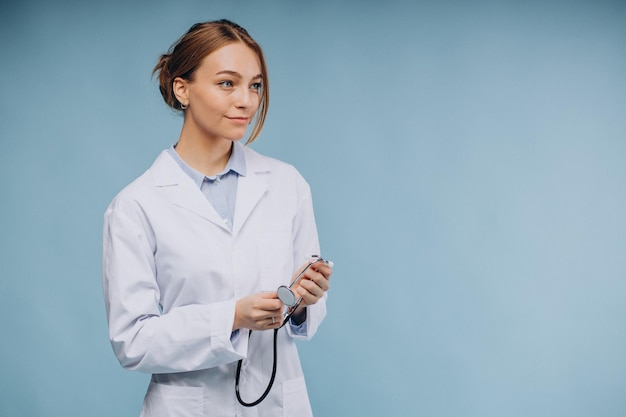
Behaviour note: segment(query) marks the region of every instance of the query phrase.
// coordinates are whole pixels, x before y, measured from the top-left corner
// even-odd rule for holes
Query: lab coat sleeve
[[[311,191],[309,186],[302,177],[298,177],[297,189],[299,197],[297,213],[294,220],[294,234],[293,238],[294,246],[294,265],[298,268],[308,260],[313,255],[321,255],[314,213]],[[326,315],[326,305],[327,293],[314,305],[307,307],[307,314],[305,322],[300,326],[295,326],[291,322],[286,327],[288,332],[293,338],[305,340],[311,339],[315,334]]]
[[[109,335],[113,349],[122,366],[127,369],[151,373],[164,373],[190,371],[209,368],[241,359],[247,350],[247,335],[237,338],[236,349],[231,342],[231,338],[235,307],[235,299],[209,304],[184,305],[174,308],[166,314],[161,313],[154,257],[155,247],[154,238],[149,224],[138,208],[116,207],[112,204],[105,214],[103,244],[103,288],[109,327]]]

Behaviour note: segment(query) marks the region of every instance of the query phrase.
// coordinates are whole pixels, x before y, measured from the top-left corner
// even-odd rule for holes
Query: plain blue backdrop
[[[270,72],[271,100],[268,122],[254,149],[294,164],[311,183],[324,255],[336,262],[326,322],[314,340],[299,345],[316,416],[568,416],[625,416],[626,407],[626,5],[619,1],[232,1],[25,1],[0,5],[0,359],[0,417],[137,416],[149,376],[121,370],[109,346],[100,280],[102,214],[115,193],[146,169],[161,150],[175,142],[183,119],[165,106],[150,73],[159,56],[195,22],[226,17],[246,27],[265,49]]]

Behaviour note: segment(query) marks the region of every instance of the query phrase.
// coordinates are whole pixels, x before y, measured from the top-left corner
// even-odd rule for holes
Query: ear
[[[173,92],[179,102],[185,106],[189,104],[188,93],[188,81],[183,79],[180,77],[176,77],[173,82]]]

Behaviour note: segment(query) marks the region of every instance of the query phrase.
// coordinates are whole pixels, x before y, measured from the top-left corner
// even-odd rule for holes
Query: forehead
[[[261,74],[261,70],[259,58],[255,51],[241,42],[231,43],[221,47],[208,55],[203,59],[198,71],[202,71],[207,75],[214,75],[222,71],[236,72],[245,77],[254,77]]]

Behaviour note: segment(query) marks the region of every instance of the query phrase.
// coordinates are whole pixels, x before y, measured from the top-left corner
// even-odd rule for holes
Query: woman
[[[185,115],[177,145],[162,152],[150,168],[115,197],[104,215],[103,284],[112,348],[124,368],[153,374],[142,408],[142,416],[309,416],[311,411],[294,339],[311,339],[326,314],[325,301],[332,269],[325,262],[315,262],[292,289],[303,301],[280,332],[285,305],[277,298],[276,288],[286,284],[320,251],[309,186],[292,166],[261,155],[238,143],[254,120],[248,144],[258,136],[266,116],[269,96],[267,72],[262,50],[243,28],[227,20],[196,24],[161,57],[153,72],[158,74],[161,92],[167,104]],[[277,350],[276,376],[268,395],[257,405],[251,406],[266,390],[274,364],[274,346]],[[239,379],[240,402],[235,393],[235,378]]]

